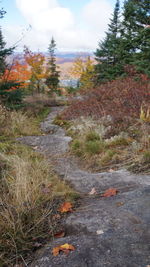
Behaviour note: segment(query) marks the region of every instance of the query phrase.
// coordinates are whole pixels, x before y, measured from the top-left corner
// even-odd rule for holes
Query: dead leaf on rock
[[[124,204],[124,202],[117,202],[116,205],[118,207],[125,205]]]
[[[119,191],[115,188],[110,188],[106,190],[104,194],[100,195],[103,197],[108,197],[115,196],[118,192]]]
[[[97,189],[93,188],[92,189],[89,193],[89,195],[93,195],[97,194],[96,190]]]
[[[72,210],[72,204],[69,202],[64,202],[59,209],[60,212],[63,213],[71,212]]]
[[[58,247],[53,248],[52,252],[53,254],[53,256],[58,256],[59,252],[62,251],[63,251],[67,256],[70,250],[73,251],[75,250],[75,247],[67,243],[66,244],[58,246]]]
[[[56,238],[60,238],[65,236],[65,232],[63,231],[61,231],[57,233],[53,236]]]

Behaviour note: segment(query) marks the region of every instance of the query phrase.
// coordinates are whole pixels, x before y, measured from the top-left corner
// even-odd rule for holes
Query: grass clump
[[[146,151],[143,153],[142,162],[148,164],[146,163],[150,163],[150,151]]]
[[[34,117],[30,117],[26,114],[28,113],[24,113],[21,111],[9,111],[3,107],[1,105],[0,107],[0,127],[1,125],[0,131],[0,135],[3,136],[7,137],[12,138],[22,135],[34,135],[39,134],[39,131],[38,124]]]
[[[34,245],[36,242],[45,243],[47,236],[51,237],[56,230],[56,223],[53,219],[53,215],[57,213],[58,207],[61,201],[74,197],[75,193],[67,184],[59,180],[55,174],[52,171],[50,166],[44,158],[27,147],[13,144],[10,149],[9,145],[7,143],[5,153],[0,151],[0,158],[3,165],[0,169],[0,204],[1,202],[0,211],[0,241],[1,245],[0,250],[0,266],[6,265],[7,266],[13,266],[13,263],[18,264],[21,254],[23,258],[31,251],[35,249]]]
[[[98,154],[103,151],[104,147],[104,143],[100,141],[96,140],[92,141],[89,141],[85,143],[85,152],[92,155],[97,154]]]
[[[65,120],[63,120],[59,115],[57,116],[56,117],[53,122],[53,123],[66,129],[67,130],[71,125],[69,121]]]
[[[99,141],[101,139],[99,134],[98,133],[94,131],[91,131],[87,133],[85,138],[87,142],[90,141],[97,141],[95,140]]]
[[[71,146],[72,151],[78,156],[82,156],[83,152],[83,145],[81,141],[75,139],[72,143]]]
[[[39,127],[40,122],[49,114],[50,110],[48,107],[44,107],[39,110],[38,111],[38,112],[34,114],[29,111],[31,110],[25,111],[21,110],[15,111],[17,110],[12,111],[8,110],[2,106],[0,106],[0,136],[1,136],[0,140],[4,141],[3,140],[11,138],[15,138],[19,136],[24,136],[37,135],[41,134]]]
[[[123,137],[119,136],[115,137],[117,138],[113,138],[113,140],[108,141],[107,147],[111,147],[122,146],[128,146],[131,142],[132,141],[128,138]]]
[[[112,161],[114,157],[114,155],[118,154],[116,152],[116,151],[111,150],[107,150],[101,158],[100,161],[101,165],[107,165],[107,164],[111,162],[109,161]]]

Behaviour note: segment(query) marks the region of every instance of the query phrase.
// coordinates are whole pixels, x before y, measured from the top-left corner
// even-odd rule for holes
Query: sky
[[[116,2],[115,0],[0,0],[0,6],[7,12],[4,18],[0,21],[2,29],[3,35],[8,46],[12,46],[17,43],[17,50],[22,51],[24,45],[28,46],[32,51],[47,51],[52,35],[56,42],[58,50],[63,51],[89,51],[87,50],[95,51],[98,45],[98,42],[103,39]]]

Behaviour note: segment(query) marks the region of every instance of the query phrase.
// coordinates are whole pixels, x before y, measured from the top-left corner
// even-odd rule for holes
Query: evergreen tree
[[[120,37],[119,33],[120,31],[120,23],[119,19],[120,13],[120,2],[121,1],[117,0],[114,11],[112,19],[111,18],[110,23],[108,26],[108,31],[106,32],[106,36],[104,40],[103,41],[99,43],[99,47],[96,51],[95,55],[98,63],[96,66],[97,80],[102,82],[113,79],[118,75],[121,74],[122,69],[120,67],[119,49]]]
[[[115,8],[113,17],[109,25],[108,32],[107,31],[105,40],[99,44],[99,47],[95,53],[98,64],[96,66],[97,76],[100,82],[111,80],[124,73],[126,65],[133,65],[137,70],[145,73],[150,76],[150,1],[144,0],[126,0],[124,3],[122,16],[123,18],[122,22],[119,22],[119,1],[117,1]]]
[[[132,0],[127,0],[124,2],[123,13],[123,19],[121,27],[120,50],[120,57],[123,64],[133,64],[135,59],[135,55],[137,50],[137,34],[139,31],[141,27],[141,25],[137,24],[137,16],[138,6],[137,2],[139,2],[140,1]]]
[[[14,49],[14,47],[12,48],[5,48],[6,44],[3,38],[2,31],[0,27],[0,101],[5,104],[7,105],[8,104],[9,106],[20,105],[20,104],[22,100],[22,93],[20,89],[19,90],[20,84],[20,83],[12,81],[8,81],[7,78],[8,77],[4,75],[5,70],[8,69],[9,69],[9,67],[6,61],[7,56],[11,55],[13,53]],[[0,11],[0,18],[4,18],[3,17],[6,12],[2,9]]]
[[[58,87],[59,81],[59,71],[57,69],[56,62],[56,58],[55,54],[56,44],[54,39],[52,36],[51,42],[48,48],[49,56],[47,67],[47,74],[46,83],[50,90],[53,92],[55,91],[56,92]]]
[[[6,49],[5,46],[6,44],[3,38],[2,31],[0,27],[0,76],[3,75],[4,72],[7,67],[6,61],[6,57],[12,54],[13,50],[13,48]]]
[[[126,0],[124,4],[123,13],[123,18],[121,30],[121,35],[120,50],[121,52],[120,57],[123,65],[124,64],[131,64],[135,66],[138,70],[143,71],[148,74],[150,74],[150,27],[149,29],[150,21],[150,2],[146,0],[139,0],[141,1],[133,0]]]
[[[140,25],[140,30],[138,31],[137,38],[137,51],[135,59],[135,63],[137,67],[137,69],[143,72],[149,76],[150,78],[150,2],[146,0],[140,0],[138,4],[137,16],[136,20],[138,25]]]

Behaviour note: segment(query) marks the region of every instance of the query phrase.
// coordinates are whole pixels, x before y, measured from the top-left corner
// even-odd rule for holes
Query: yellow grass
[[[13,145],[11,150],[7,147],[6,151],[0,153],[0,157],[3,167],[1,172],[0,191],[1,195],[0,200],[0,241],[1,245],[0,252],[0,264],[7,262],[8,266],[11,266],[11,261],[18,260],[20,253],[25,254],[26,250],[33,248],[33,237],[35,240],[40,236],[46,239],[47,235],[47,231],[49,231],[49,236],[52,235],[53,230],[52,215],[55,209],[57,213],[57,205],[55,201],[58,197],[62,199],[73,197],[74,193],[73,190],[64,182],[60,181],[56,175],[52,171],[50,166],[42,156],[23,146],[17,145]]]

